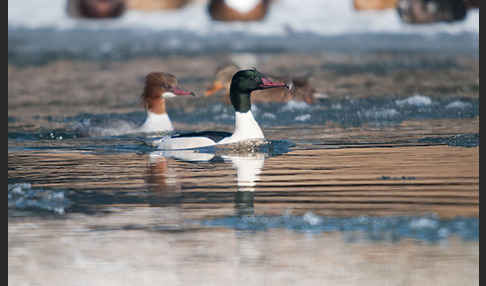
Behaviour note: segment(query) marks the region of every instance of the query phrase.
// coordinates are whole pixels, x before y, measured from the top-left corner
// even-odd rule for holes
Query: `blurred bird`
[[[189,3],[197,0],[68,0],[67,11],[70,16],[78,18],[91,18],[95,19],[110,18],[115,18],[120,16],[127,10],[154,11],[161,10],[178,9],[183,7]]]
[[[271,0],[209,0],[208,10],[209,14],[213,20],[222,21],[257,21],[262,20],[265,16],[268,10]]]
[[[291,100],[298,101],[303,101],[309,104],[314,104],[316,91],[310,85],[306,76],[300,77],[282,78],[276,79],[287,83],[290,89],[285,87],[253,91],[252,96],[252,102],[286,102]],[[234,64],[228,64],[217,69],[214,80],[211,85],[205,92],[205,96],[218,95],[223,95],[223,101],[229,104],[230,100],[229,94],[232,76],[241,68]]]
[[[126,4],[124,0],[69,0],[67,4],[67,11],[69,15],[73,17],[90,18],[98,19],[105,18],[115,18],[121,16],[125,12],[126,8]]]
[[[396,8],[397,0],[355,0],[353,1],[354,9],[357,10],[379,10],[392,9]]]
[[[449,22],[461,20],[465,18],[467,12],[467,8],[473,6],[474,1],[454,0],[398,0],[397,6],[396,8],[399,15],[404,22],[414,24],[418,24],[440,22]]]

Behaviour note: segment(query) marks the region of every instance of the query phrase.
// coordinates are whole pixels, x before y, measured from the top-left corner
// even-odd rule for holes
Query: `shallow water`
[[[206,65],[216,59],[211,57],[149,59],[106,64],[66,61],[35,67],[9,66],[8,153],[8,218],[9,284],[89,285],[178,284],[218,285],[222,284],[385,285],[479,285],[479,86],[475,60],[462,55],[449,59],[427,55],[428,61],[422,62],[423,55],[411,55],[406,61],[398,54],[376,53],[360,58],[320,56],[315,64],[305,55],[294,55],[293,60],[302,62],[301,66],[281,68],[282,55],[266,55],[265,68],[298,73],[305,63],[315,71],[312,80],[321,96],[314,105],[298,102],[253,104],[252,110],[270,143],[251,152],[236,150],[206,149],[195,152],[162,152],[144,144],[145,135],[131,133],[144,119],[143,109],[136,100],[144,73],[151,69],[174,69],[183,84],[191,89],[207,86],[212,76]],[[232,108],[217,98],[194,97],[167,102],[169,114],[177,130],[233,130]],[[369,65],[384,59],[387,64]]]

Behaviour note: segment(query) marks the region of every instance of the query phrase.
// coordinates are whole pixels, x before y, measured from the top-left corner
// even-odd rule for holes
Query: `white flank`
[[[209,138],[205,137],[188,137],[172,138],[168,136],[162,139],[157,143],[157,147],[162,150],[179,150],[197,148],[211,146],[217,143]]]
[[[154,142],[150,142],[146,144],[157,146],[160,150],[177,150],[190,149],[225,144],[229,144],[252,140],[264,139],[263,133],[260,127],[254,118],[251,111],[245,113],[235,112],[235,129],[232,135],[223,139],[217,143],[211,139],[206,137],[186,137],[172,138],[169,136],[164,137]]]

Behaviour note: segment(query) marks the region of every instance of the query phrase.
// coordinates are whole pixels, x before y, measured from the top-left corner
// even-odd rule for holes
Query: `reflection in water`
[[[239,216],[246,216],[254,214],[254,194],[256,183],[263,168],[265,158],[263,153],[252,153],[245,156],[221,156],[226,160],[232,162],[232,166],[236,169],[237,177],[237,190],[234,199],[236,215]]]
[[[238,191],[242,192],[255,190],[256,182],[259,178],[259,175],[263,167],[265,158],[263,153],[251,153],[244,155],[233,155],[229,156],[229,154],[221,157],[227,161],[230,161],[237,172],[237,183]]]
[[[67,195],[77,209],[69,208],[63,219],[9,218],[9,279],[21,283],[25,281],[49,281],[51,285],[65,285],[66,281],[56,275],[60,271],[79,281],[95,282],[103,280],[103,285],[133,285],[147,280],[162,285],[199,285],[201,280],[213,285],[284,285],[290,281],[298,281],[306,285],[355,285],[357,281],[365,281],[364,285],[390,284],[417,285],[478,285],[478,199],[478,171],[471,162],[477,162],[478,147],[454,149],[443,145],[435,146],[318,149],[314,150],[297,149],[278,157],[259,153],[227,155],[186,151],[182,152],[142,154],[131,152],[86,152],[18,151],[9,153],[9,185],[22,181],[32,182],[32,189],[55,190],[71,190],[74,195]],[[423,211],[432,212],[436,210],[450,216],[465,214],[474,218],[443,218],[439,216],[416,216]],[[83,210],[90,206],[98,210],[108,210],[87,215]],[[418,277],[409,273],[422,273]]]
[[[241,191],[237,191],[235,194],[235,207],[236,215],[239,217],[254,215],[254,192]]]
[[[180,192],[180,184],[177,180],[177,175],[173,169],[169,168],[169,160],[166,158],[157,154],[151,154],[149,157],[146,180],[149,188],[155,195],[163,197],[172,197],[177,196]]]
[[[170,159],[174,159],[189,162],[206,162],[213,161],[218,162],[220,158],[225,162],[230,162],[233,167],[236,171],[236,191],[234,197],[235,209],[239,216],[253,214],[253,204],[255,187],[259,179],[259,175],[263,169],[265,158],[265,154],[256,152],[239,154],[221,155],[200,152],[196,150],[172,150],[170,151],[157,151],[150,153],[149,164],[149,175],[147,179],[151,190],[165,198],[179,194],[181,190],[181,186],[177,179],[177,175],[174,170],[169,167]]]

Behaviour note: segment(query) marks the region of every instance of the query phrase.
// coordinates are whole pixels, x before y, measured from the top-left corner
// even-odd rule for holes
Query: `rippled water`
[[[8,159],[9,283],[65,285],[101,284],[106,285],[161,284],[214,284],[395,285],[478,285],[479,239],[479,113],[478,84],[457,76],[461,88],[448,86],[399,90],[390,88],[382,94],[362,96],[359,84],[338,87],[349,95],[333,96],[331,88],[314,105],[298,102],[253,104],[252,110],[270,143],[249,151],[216,148],[188,151],[161,151],[144,144],[145,134],[131,133],[144,119],[143,108],[134,105],[129,91],[113,102],[93,92],[76,94],[83,88],[70,89],[64,87],[81,83],[92,90],[93,77],[86,77],[81,64],[74,64],[63,71],[75,72],[72,78],[58,79],[56,73],[46,73],[51,67],[9,69]],[[216,98],[197,97],[169,102],[169,114],[178,130],[217,130],[232,131],[234,118],[232,108]],[[334,75],[354,74],[354,80],[363,76],[363,65],[329,65]],[[205,74],[200,79],[184,76],[182,81],[190,86],[209,82],[210,76]],[[427,72],[444,74],[443,69],[458,69],[457,62],[444,61],[445,65],[432,68]],[[39,83],[43,71],[44,77],[59,83],[46,88]],[[428,69],[421,66],[407,65],[396,69]],[[372,70],[370,78],[389,76]],[[114,92],[101,84],[100,88],[105,95]],[[27,73],[33,81],[21,84]]]

